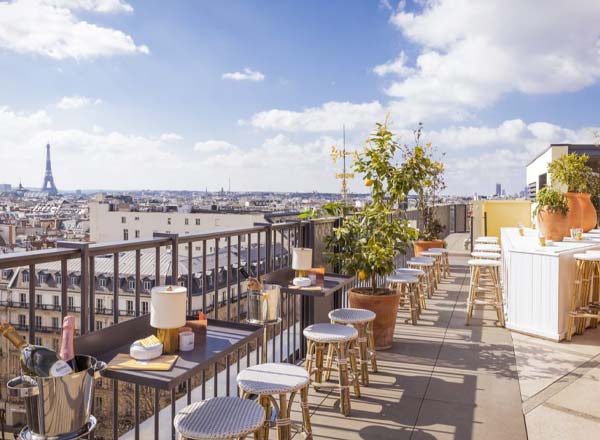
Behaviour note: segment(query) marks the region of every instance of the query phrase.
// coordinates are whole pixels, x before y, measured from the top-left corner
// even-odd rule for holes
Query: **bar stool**
[[[271,413],[271,403],[277,411],[276,425],[278,434],[278,439],[287,440],[291,438],[291,426],[298,432],[304,432],[306,440],[312,438],[312,432],[308,402],[308,390],[310,379],[308,372],[303,368],[295,365],[284,363],[266,363],[246,368],[237,375],[237,383],[242,392],[242,398],[248,398],[254,395],[259,396],[259,401],[266,415],[261,436],[263,440],[267,440],[269,436]],[[293,424],[290,419],[291,408],[295,397],[298,392],[300,392],[303,422],[301,427]],[[277,402],[275,396],[279,396],[279,405]]]
[[[369,376],[368,365],[370,360],[372,366],[373,372],[377,372],[376,352],[375,347],[373,331],[373,322],[376,318],[376,314],[370,310],[353,308],[341,308],[330,311],[328,316],[332,324],[352,325],[358,332],[358,362],[360,367],[361,383],[365,386],[369,386]],[[327,361],[328,372],[330,372],[334,353],[333,347],[330,343],[329,347]],[[325,379],[329,379],[329,374],[327,374]]]
[[[500,283],[500,262],[496,260],[478,259],[472,259],[468,261],[470,268],[470,287],[467,308],[467,315],[466,324],[469,325],[473,312],[474,305],[489,306],[495,307],[500,324],[503,328],[505,324],[502,294]],[[485,284],[482,279],[483,274],[487,275],[492,284]],[[486,294],[491,292],[491,296]]]
[[[311,377],[311,383],[315,389],[336,387],[340,389],[341,413],[345,416],[350,415],[351,409],[349,384],[352,380],[356,396],[360,398],[360,386],[355,356],[354,345],[358,336],[358,332],[355,328],[343,325],[323,323],[309,325],[304,329],[303,334],[307,341],[306,369]],[[327,344],[332,344],[337,354],[338,378],[338,385],[323,383],[323,372],[332,371],[323,367],[323,359],[324,349]],[[351,375],[348,370],[348,360],[350,359]]]
[[[388,287],[395,290],[400,294],[401,300],[401,306],[407,299],[408,301],[409,310],[411,317],[411,321],[413,325],[417,325],[417,321],[420,314],[420,303],[416,298],[419,282],[418,278],[411,276],[396,274],[390,275],[386,278],[386,283]]]
[[[497,260],[501,259],[501,254],[496,252],[490,252],[476,251],[471,253],[472,258],[484,259],[488,259]]]
[[[594,325],[596,325],[600,308],[597,298],[598,283],[600,271],[600,255],[597,251],[583,254],[575,254],[574,257],[576,261],[576,274],[573,293],[571,297],[571,306],[569,314],[566,336],[567,341],[570,341],[573,333],[582,334],[585,330],[588,318],[592,319]]]
[[[436,288],[436,284],[435,279],[433,272],[434,266],[434,262],[430,259],[426,260],[422,258],[414,258],[406,262],[408,268],[419,269],[425,271],[425,279],[427,287],[428,298],[431,298]]]
[[[428,257],[434,259],[434,271],[436,278],[436,285],[441,282],[442,274],[442,261],[443,255],[437,252],[431,251],[432,250],[422,251],[421,254],[422,257]]]
[[[498,237],[494,236],[482,236],[475,239],[475,243],[484,244],[498,244]]]
[[[418,298],[421,310],[427,309],[425,290],[427,289],[425,276],[426,274],[424,270],[413,268],[399,268],[395,270],[395,274],[416,277],[419,281],[417,288]]]
[[[429,251],[434,252],[436,252],[442,254],[441,261],[441,267],[442,273],[444,277],[449,278],[450,276],[449,252],[447,248],[430,248]]]
[[[495,244],[475,244],[474,249],[474,251],[491,252],[501,253],[501,248],[499,245]]]
[[[265,412],[262,406],[257,402],[236,397],[217,397],[193,403],[180,410],[173,421],[175,429],[178,433],[181,440],[219,440],[243,438],[253,432],[256,439],[257,433],[265,421]]]

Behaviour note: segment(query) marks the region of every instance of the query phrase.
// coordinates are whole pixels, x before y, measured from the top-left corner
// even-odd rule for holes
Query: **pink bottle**
[[[74,350],[75,319],[75,317],[71,316],[66,316],[63,321],[62,341],[60,351],[60,357],[66,362],[73,368]]]

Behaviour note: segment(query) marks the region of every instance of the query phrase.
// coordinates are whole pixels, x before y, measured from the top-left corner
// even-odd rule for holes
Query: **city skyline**
[[[594,143],[594,103],[600,95],[597,21],[600,16],[600,3],[582,0],[566,12],[559,1],[546,2],[544,15],[536,14],[536,2],[487,2],[474,7],[467,2],[445,0],[421,2],[303,2],[233,2],[227,5],[177,2],[166,10],[161,2],[109,0],[21,0],[0,3],[0,66],[4,83],[15,85],[0,89],[0,152],[4,165],[2,182],[38,188],[44,168],[43,148],[48,141],[53,147],[53,169],[59,189],[196,190],[227,188],[230,177],[233,190],[340,192],[334,173],[340,169],[329,160],[330,146],[342,142],[342,125],[346,125],[348,146],[355,148],[388,112],[400,142],[410,143],[417,122],[425,123],[425,138],[445,153],[449,194],[493,193],[494,184],[500,181],[508,194],[521,191],[525,185],[525,164],[542,149],[557,142]],[[365,192],[361,181],[349,181],[350,191]]]

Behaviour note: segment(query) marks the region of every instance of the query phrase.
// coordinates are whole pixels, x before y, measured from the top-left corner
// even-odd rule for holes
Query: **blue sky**
[[[336,191],[340,186],[331,175],[337,170],[328,157],[330,145],[341,142],[341,124],[346,124],[350,146],[360,146],[374,124],[389,112],[400,141],[410,142],[412,130],[420,120],[425,124],[425,137],[446,153],[448,192],[456,194],[492,193],[498,180],[511,192],[525,187],[524,166],[528,159],[551,142],[592,142],[598,114],[600,64],[598,23],[600,8],[598,2],[580,0],[567,12],[558,0],[550,0],[541,14],[535,1],[482,2],[475,6],[466,0],[394,1],[179,1],[69,0],[0,0],[0,78],[7,87],[0,88],[0,155],[5,165],[0,182],[38,186],[42,180],[44,143],[51,142],[58,188],[165,189],[219,189],[230,176],[234,190]],[[350,189],[362,191],[362,183],[356,178]]]

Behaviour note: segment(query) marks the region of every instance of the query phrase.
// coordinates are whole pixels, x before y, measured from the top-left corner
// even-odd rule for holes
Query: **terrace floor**
[[[587,330],[584,335],[574,337],[571,343],[556,343],[511,332],[497,326],[495,312],[478,310],[470,326],[465,325],[468,284],[467,257],[457,252],[451,259],[453,276],[442,284],[422,315],[418,327],[405,323],[408,314],[404,311],[399,314],[394,346],[391,350],[378,353],[379,372],[370,376],[371,386],[362,388],[362,399],[352,398],[352,413],[350,417],[340,416],[338,392],[320,393],[310,390],[313,431],[315,439],[349,440],[354,439],[455,439],[459,440],[480,439],[540,440],[565,439],[575,440],[590,438],[600,431],[600,407],[597,403],[600,395],[600,328]],[[300,420],[300,413],[296,411],[293,418]],[[462,238],[456,247],[462,246]]]

